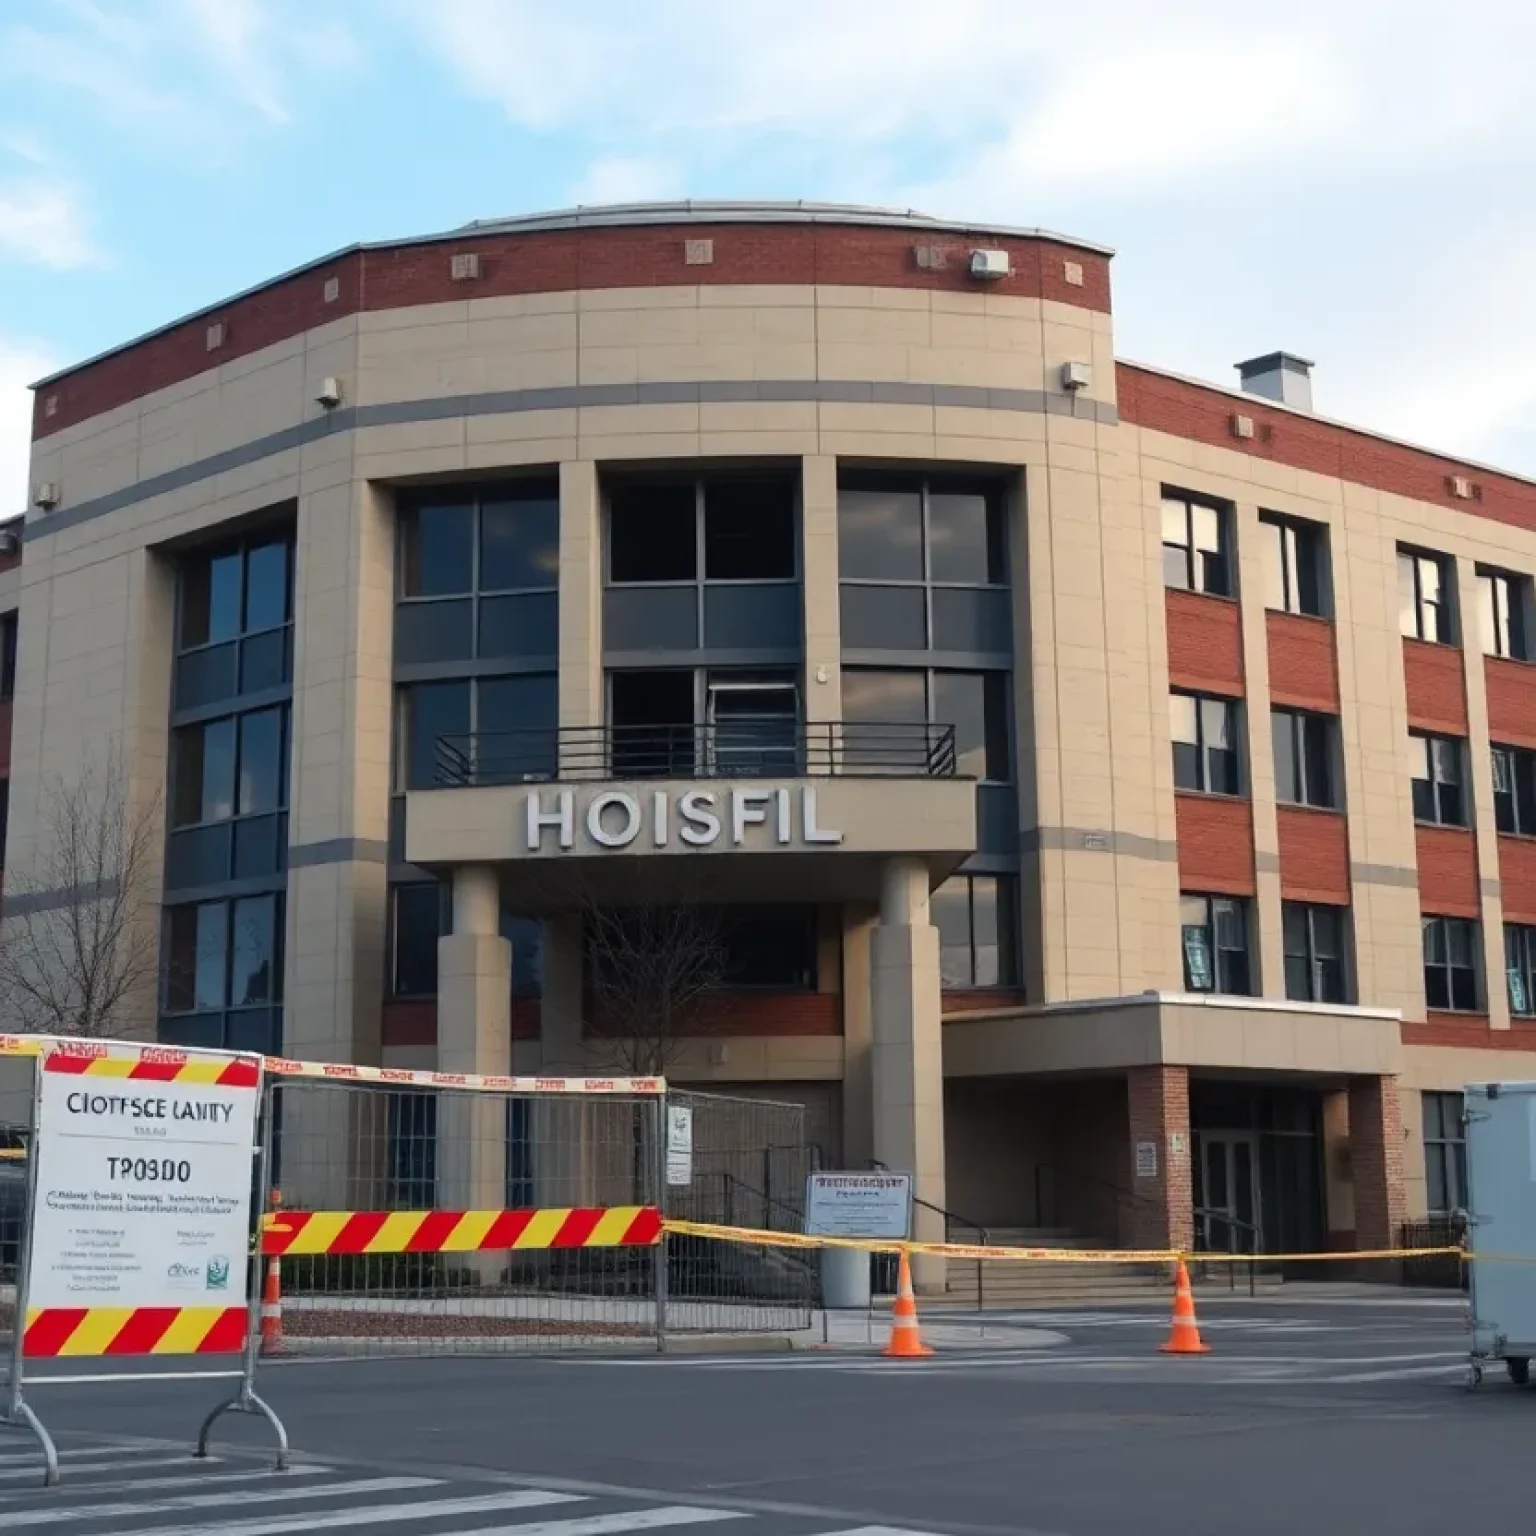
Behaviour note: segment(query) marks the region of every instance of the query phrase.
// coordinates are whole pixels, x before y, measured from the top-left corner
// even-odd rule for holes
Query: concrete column
[[[595,462],[582,460],[560,464],[560,505],[558,621],[559,636],[558,717],[560,727],[596,727],[604,722],[601,633],[602,572],[603,564],[600,492]]]
[[[505,1074],[510,1070],[511,946],[499,933],[499,879],[494,866],[463,866],[452,871],[452,933],[439,938],[438,1043],[439,1070],[450,1073]],[[438,1108],[437,1178],[439,1206],[451,1209],[499,1209],[505,1202],[507,1102],[503,1096],[449,1093],[442,1095]]]
[[[1121,1241],[1134,1248],[1189,1250],[1193,1246],[1194,1228],[1188,1069],[1182,1066],[1152,1065],[1129,1068],[1126,1076],[1133,1199]],[[1147,1177],[1138,1172],[1137,1151],[1139,1143],[1155,1147],[1155,1172]]]
[[[1395,1247],[1406,1212],[1402,1125],[1398,1080],[1394,1075],[1352,1078],[1349,1087],[1349,1132],[1353,1178],[1356,1247],[1364,1251]]]
[[[894,1170],[913,1173],[915,1195],[939,1208],[945,1205],[944,1141],[939,936],[930,921],[928,871],[921,859],[896,856],[883,866],[879,922],[871,934],[872,1039],[870,1053],[873,1090],[874,1156]],[[945,1288],[945,1260],[920,1256],[913,1264],[915,1286],[932,1294]],[[916,1208],[913,1233],[923,1240],[943,1240],[943,1220],[936,1212]]]
[[[864,1167],[874,1156],[874,1105],[871,1054],[872,1037],[870,952],[874,921],[867,909],[851,906],[842,911],[843,940],[841,969],[844,1048],[843,1113],[843,1155],[847,1168]]]
[[[1349,1095],[1346,1088],[1322,1092],[1322,1126],[1327,1244],[1329,1249],[1346,1249],[1351,1246],[1355,1224],[1353,1187],[1349,1175]]]
[[[804,670],[804,712],[807,723],[836,722],[842,718],[840,679],[841,648],[838,527],[837,522],[837,458],[819,455],[802,458],[802,611]]]

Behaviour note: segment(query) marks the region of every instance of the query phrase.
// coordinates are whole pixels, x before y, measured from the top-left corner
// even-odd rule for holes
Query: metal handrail
[[[442,735],[434,743],[434,785],[440,787],[671,778],[857,777],[955,778],[958,765],[954,726],[922,722],[802,722],[790,716],[769,716],[707,724],[528,728]]]
[[[1239,1254],[1246,1252],[1249,1296],[1256,1295],[1256,1267],[1262,1233],[1257,1224],[1208,1207],[1194,1207],[1193,1215],[1197,1224],[1204,1222],[1206,1228],[1207,1251],[1219,1251],[1210,1245],[1209,1226],[1213,1223],[1222,1223],[1233,1233],[1245,1233],[1250,1240],[1246,1250],[1230,1248],[1224,1251]],[[1236,1272],[1239,1266],[1235,1263],[1227,1263],[1221,1266],[1227,1270],[1230,1291],[1236,1291]],[[1202,1272],[1209,1267],[1204,1265]]]
[[[1119,1208],[1129,1208],[1156,1203],[1151,1197],[1094,1175],[1084,1174],[1076,1170],[1063,1170],[1053,1165],[1037,1163],[1034,1171],[1035,1225],[1041,1229],[1059,1225],[1058,1219],[1047,1219],[1045,1209],[1045,1176],[1049,1175],[1053,1181],[1064,1181],[1108,1192]],[[1053,1196],[1051,1215],[1058,1218],[1057,1200]]]

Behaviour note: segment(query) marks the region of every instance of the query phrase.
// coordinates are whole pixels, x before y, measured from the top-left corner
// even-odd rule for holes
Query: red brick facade
[[[1283,805],[1276,807],[1282,900],[1348,906],[1351,892],[1347,819],[1341,812],[1331,810]]]
[[[1069,243],[977,231],[806,223],[620,225],[534,232],[467,233],[379,249],[352,249],[198,315],[69,372],[37,393],[32,434],[36,440],[202,372],[353,313],[492,297],[626,287],[716,285],[829,285],[976,292],[967,270],[968,253],[979,243],[1009,252],[1010,274],[987,285],[987,293],[1044,299],[1106,313],[1110,306],[1109,257]],[[469,281],[452,281],[449,260],[456,251],[479,255],[481,275]],[[713,261],[705,266],[685,263],[685,241],[713,240]],[[207,346],[207,328],[217,321],[225,327],[223,344],[212,353]],[[1068,261],[1082,270],[1080,286],[1065,280]],[[332,277],[339,283],[338,297],[326,303],[325,286]],[[919,266],[917,249],[938,254]]]
[[[1122,420],[1188,441],[1201,443],[1536,531],[1536,483],[1500,474],[1321,419],[1272,407],[1257,397],[1233,393],[1120,361],[1116,369],[1118,407]],[[1243,440],[1232,435],[1232,416],[1239,413],[1254,421],[1254,436]],[[1451,481],[1457,476],[1471,479],[1475,498],[1465,501],[1452,494]]]
[[[1132,1248],[1190,1250],[1194,1243],[1194,1227],[1188,1069],[1181,1066],[1153,1065],[1130,1068],[1127,1074],[1128,1115],[1133,1199],[1123,1229],[1123,1241]],[[1136,1176],[1137,1144],[1149,1144],[1157,1148],[1155,1177]]]
[[[1169,588],[1165,594],[1170,686],[1239,698],[1245,690],[1239,606],[1235,601]]]
[[[1475,835],[1470,829],[1419,825],[1415,829],[1420,902],[1423,911],[1437,915],[1480,918],[1481,908]]]
[[[1337,715],[1339,711],[1335,633],[1331,620],[1272,611],[1266,613],[1270,700],[1273,704]]]
[[[1536,749],[1536,664],[1493,657],[1485,657],[1485,679],[1490,736],[1494,742]]]
[[[1504,920],[1511,922],[1536,925],[1536,838],[1500,836],[1498,840],[1499,868]]]
[[[1410,728],[1455,736],[1466,736],[1467,718],[1462,652],[1457,648],[1404,638],[1403,655]]]
[[[1175,795],[1180,887],[1187,892],[1250,896],[1256,891],[1253,850],[1252,809],[1249,800],[1183,793]]]
[[[1396,1246],[1406,1214],[1403,1174],[1403,1138],[1397,1078],[1393,1077],[1359,1077],[1349,1080],[1349,1117],[1351,1164],[1353,1172],[1356,1245],[1358,1250],[1375,1250]]]

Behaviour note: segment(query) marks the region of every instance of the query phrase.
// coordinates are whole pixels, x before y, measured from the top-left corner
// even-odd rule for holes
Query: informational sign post
[[[670,1104],[666,1106],[666,1181],[669,1186],[690,1186],[693,1176],[693,1110],[689,1106]]]
[[[809,1236],[905,1240],[910,1235],[911,1207],[911,1176],[903,1173],[812,1172],[807,1181],[805,1232]]]
[[[100,1328],[114,1327],[113,1353],[213,1353],[240,1350],[244,1343],[256,1126],[261,1072],[254,1062],[166,1053],[163,1063],[148,1049],[132,1064],[60,1053],[43,1059],[36,1143],[36,1191],[29,1266],[27,1354],[51,1354],[48,1316],[55,1311],[63,1321],[102,1308]],[[140,1351],[122,1334],[125,1321],[156,1337]],[[68,1353],[93,1352],[75,1324]]]

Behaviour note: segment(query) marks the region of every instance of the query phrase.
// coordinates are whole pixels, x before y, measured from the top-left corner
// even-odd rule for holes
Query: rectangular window
[[[1468,824],[1468,810],[1463,781],[1463,744],[1459,739],[1410,732],[1410,747],[1412,762],[1412,796],[1415,821],[1439,825],[1464,826]]]
[[[1284,902],[1282,909],[1286,997],[1292,1000],[1325,1003],[1343,1003],[1347,1001],[1344,909],[1325,905]]]
[[[932,922],[939,932],[941,949],[941,984],[946,989],[1007,988],[1018,987],[1016,883],[1012,876],[956,875],[942,883],[931,895]]]
[[[1426,1006],[1432,1010],[1474,1012],[1480,1009],[1477,957],[1479,924],[1472,920],[1425,915],[1421,921]]]
[[[1528,634],[1528,613],[1531,602],[1531,579],[1526,576],[1480,568],[1477,573],[1483,652],[1488,655],[1520,660],[1532,660]]]
[[[271,1004],[282,1000],[283,936],[283,898],[275,892],[228,901],[216,901],[167,908],[165,916],[165,972],[164,1009],[166,1013],[207,1012]]]
[[[1458,1092],[1424,1092],[1421,1096],[1428,1210],[1435,1215],[1444,1216],[1466,1208],[1468,1202],[1464,1119],[1464,1096]]]
[[[1336,806],[1334,751],[1336,723],[1331,717],[1290,709],[1276,708],[1271,710],[1273,754],[1277,799],[1284,803],[1324,807]]]
[[[920,733],[909,727],[924,724],[955,729],[956,772],[988,781],[1007,782],[1012,779],[1007,700],[1008,674],[1001,672],[964,672],[941,670],[848,668],[842,674],[843,747],[845,764],[857,772],[913,773],[927,747]]]
[[[1497,828],[1499,832],[1512,835],[1536,836],[1536,752],[1524,749],[1495,745],[1492,750],[1493,793]]]
[[[817,987],[817,912],[815,906],[795,905],[749,907],[728,907],[722,911],[719,937],[722,950],[723,986],[731,990],[765,990],[811,992]]]
[[[401,515],[400,552],[400,595],[407,597],[431,597],[468,594],[473,586],[474,534],[474,505],[471,499],[455,500],[445,503],[426,503],[404,509]]]
[[[18,613],[13,611],[0,616],[0,700],[7,700],[14,697],[16,680],[18,632]]]
[[[1179,789],[1210,793],[1234,795],[1241,793],[1239,705],[1233,701],[1208,696],[1175,692],[1170,694],[1170,719],[1173,743],[1175,787]]]
[[[481,502],[478,587],[479,591],[548,590],[558,585],[559,557],[559,487],[541,481],[488,494]]]
[[[1251,995],[1248,937],[1247,900],[1233,898],[1185,894],[1179,899],[1185,988],[1189,991],[1239,995]]]
[[[1452,588],[1453,584],[1453,562],[1443,555],[1399,548],[1397,556],[1401,634],[1407,637],[1435,643],[1452,644],[1454,639]]]
[[[1325,615],[1324,576],[1326,560],[1326,537],[1324,529],[1317,524],[1286,518],[1270,513],[1261,513],[1260,520],[1263,543],[1266,607],[1275,611],[1316,616]]]
[[[1505,954],[1507,986],[1511,1013],[1520,1016],[1536,1016],[1536,927],[1519,924],[1505,924]]]
[[[1198,500],[1185,494],[1164,490],[1161,508],[1164,586],[1223,596],[1230,595],[1229,509],[1222,504]]]
[[[854,470],[838,477],[839,576],[846,581],[937,583],[965,586],[1003,585],[1008,581],[1005,535],[1006,507],[1002,485],[996,480],[958,476],[919,476]]]
[[[398,787],[402,790],[431,788],[437,781],[438,742],[441,737],[454,738],[449,743],[463,752],[468,744],[463,740],[471,730],[471,684],[467,679],[448,682],[411,684],[400,688],[400,734],[396,755]]]
[[[796,490],[792,477],[757,476],[715,477],[705,481],[703,525],[704,575],[707,581],[792,580],[796,574]]]
[[[437,990],[437,945],[441,929],[443,896],[439,882],[432,881],[394,885],[391,889],[391,916],[389,933],[391,991],[393,996],[404,998],[434,996]]]

